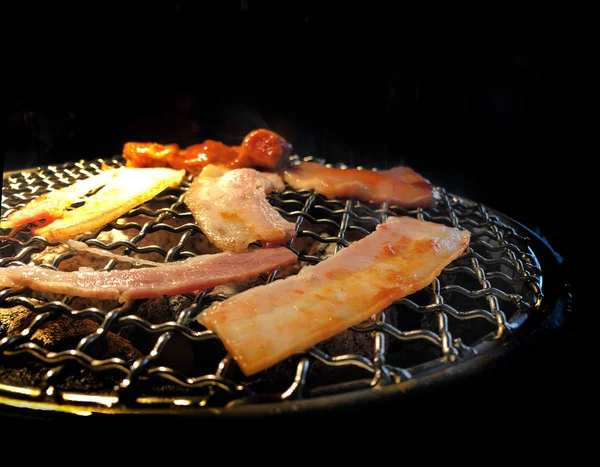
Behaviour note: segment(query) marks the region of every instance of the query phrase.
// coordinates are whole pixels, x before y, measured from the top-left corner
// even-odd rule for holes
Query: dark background
[[[562,62],[556,51],[530,43],[518,49],[481,46],[475,38],[464,46],[444,49],[444,35],[430,40],[442,46],[419,53],[401,34],[407,20],[396,22],[387,11],[371,11],[367,15],[378,34],[368,31],[362,11],[325,10],[316,2],[244,2],[156,2],[137,10],[107,10],[85,11],[86,18],[96,17],[101,27],[86,35],[87,22],[60,22],[68,28],[51,28],[39,38],[50,40],[43,52],[29,59],[8,90],[4,171],[75,160],[117,156],[126,141],[152,141],[188,145],[210,138],[237,145],[247,132],[263,126],[283,135],[301,156],[311,155],[354,166],[387,168],[401,164],[408,165],[453,193],[480,202],[515,219],[545,238],[564,260],[565,282],[572,283],[572,263],[576,246],[569,233],[576,208],[577,188],[568,188],[583,157],[569,151],[567,131],[569,91],[555,73]],[[545,330],[540,341],[525,348],[516,358],[486,374],[415,404],[420,410],[442,397],[450,407],[452,398],[463,396],[462,404],[495,390],[528,395],[510,400],[520,409],[544,418],[569,414],[573,387],[557,370],[580,363],[573,311]],[[35,16],[43,24],[43,12]],[[53,18],[60,16],[53,6]]]

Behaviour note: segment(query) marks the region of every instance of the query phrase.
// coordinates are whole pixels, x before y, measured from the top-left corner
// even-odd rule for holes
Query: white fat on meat
[[[254,169],[246,168],[228,170],[214,165],[208,165],[193,181],[183,200],[190,210],[196,222],[211,243],[223,251],[241,251],[256,242],[265,247],[280,246],[296,236],[294,223],[285,220],[277,210],[268,202],[267,195],[271,192],[284,189],[284,183],[277,174],[260,172]]]
[[[165,264],[158,266],[127,270],[97,271],[57,271],[40,266],[11,266],[0,268],[0,288],[15,287],[28,287],[32,290],[108,300],[118,300],[122,303],[130,300],[198,292],[223,284],[244,281],[296,261],[296,255],[286,247],[263,249],[251,249],[236,253],[225,252],[209,255],[203,255],[181,261]]]
[[[430,284],[450,262],[459,257],[468,246],[471,235],[468,231],[407,217],[393,217],[377,227],[374,232],[314,266],[307,266],[296,275],[242,292],[224,301],[212,304],[196,318],[204,326],[218,335],[243,372],[248,376],[271,366],[297,352],[301,352],[378,313],[398,300],[415,292]]]

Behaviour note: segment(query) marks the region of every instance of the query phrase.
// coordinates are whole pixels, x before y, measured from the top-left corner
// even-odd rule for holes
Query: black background
[[[301,156],[311,155],[354,166],[387,168],[401,164],[409,165],[439,186],[502,212],[538,233],[565,259],[566,281],[572,282],[571,266],[576,247],[569,233],[569,220],[575,217],[577,189],[568,188],[583,157],[567,150],[568,88],[555,74],[562,61],[556,50],[530,43],[525,47],[485,47],[473,36],[465,46],[444,47],[445,34],[420,40],[435,44],[423,52],[414,48],[415,33],[404,34],[408,19],[396,20],[387,9],[375,11],[323,9],[319,2],[157,2],[136,10],[100,9],[80,11],[77,21],[65,20],[53,6],[48,12],[56,22],[38,35],[36,54],[21,45],[15,56],[23,66],[6,88],[8,97],[4,165],[6,171],[67,161],[117,155],[126,141],[174,142],[184,146],[212,138],[237,145],[249,130],[266,126],[284,136]],[[524,348],[515,359],[478,378],[471,378],[452,389],[440,389],[409,404],[417,412],[443,406],[457,416],[469,417],[485,407],[494,392],[502,394],[514,409],[528,414],[528,422],[571,414],[573,386],[558,369],[579,364],[580,348],[571,311],[565,324],[545,334],[540,343]],[[45,24],[43,11],[35,16],[36,25]],[[390,407],[372,413],[389,417]],[[93,17],[100,26],[88,31]]]

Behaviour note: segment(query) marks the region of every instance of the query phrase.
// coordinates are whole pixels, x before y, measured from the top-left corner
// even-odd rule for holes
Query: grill
[[[507,346],[531,332],[550,309],[545,290],[554,273],[556,260],[547,244],[521,224],[485,206],[449,193],[439,186],[441,201],[435,209],[406,210],[393,205],[364,203],[354,200],[329,200],[311,191],[287,190],[269,195],[269,200],[285,218],[295,223],[298,236],[287,245],[298,256],[300,265],[315,264],[373,231],[387,217],[405,215],[470,230],[472,236],[470,248],[425,289],[405,298],[367,320],[252,377],[244,377],[217,337],[193,319],[210,303],[224,299],[243,288],[266,283],[294,272],[283,268],[258,277],[252,283],[209,289],[197,294],[121,303],[37,293],[25,288],[0,290],[0,403],[20,409],[33,408],[76,414],[105,413],[223,414],[268,413],[344,404],[379,393],[396,394],[427,381],[452,377],[446,370],[473,369],[506,351]],[[112,253],[168,263],[190,257],[207,248],[206,240],[181,199],[192,180],[189,176],[179,188],[169,189],[115,221],[81,239],[86,244]],[[101,171],[102,165],[123,166],[122,158],[74,162],[6,175],[1,196],[3,216],[46,191],[54,190]],[[0,266],[27,264],[33,260],[50,268],[76,267],[86,255],[23,231],[1,243]],[[112,258],[94,258],[93,268],[107,270],[125,266]],[[326,164],[325,160],[292,156],[293,163],[311,160]]]

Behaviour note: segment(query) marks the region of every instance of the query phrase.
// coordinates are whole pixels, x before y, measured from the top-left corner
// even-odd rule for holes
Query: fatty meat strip
[[[42,195],[34,199],[20,209],[11,213],[6,219],[0,222],[0,228],[22,228],[28,224],[33,224],[32,233],[43,237],[50,242],[64,241],[82,233],[94,230],[103,226],[152,198],[166,189],[178,186],[186,174],[185,170],[176,170],[168,168],[122,168],[107,169],[96,175],[76,181],[71,185]]]
[[[296,261],[297,257],[293,252],[284,247],[268,249],[253,249],[237,253],[227,252],[200,256],[173,263],[164,263],[159,266],[136,269],[107,271],[77,271],[69,272],[52,270],[41,266],[9,266],[0,269],[0,288],[13,287],[27,287],[39,291],[124,302],[131,300],[194,292],[225,284],[242,281]]]
[[[379,203],[388,202],[405,208],[432,207],[437,204],[436,193],[433,187],[426,179],[409,167],[397,167],[383,171],[375,171],[352,168],[345,169],[325,166],[314,162],[305,162],[289,168],[285,168],[280,171],[285,182],[295,189],[300,190],[313,190],[330,199],[353,197],[360,200]]]
[[[273,365],[297,352],[303,351],[372,316],[398,300],[415,292],[430,284],[448,264],[461,255],[470,242],[470,232],[409,217],[393,217],[377,227],[374,232],[316,265],[303,268],[297,275],[252,288],[212,305],[201,313],[196,320],[218,335],[245,375],[251,375]]]
[[[273,191],[283,190],[285,184],[276,173],[263,173],[251,168],[245,168],[228,170],[220,166],[208,165],[193,181],[183,200],[191,212],[197,224],[213,245],[224,251],[241,251],[256,241],[266,248],[281,245],[296,236],[295,225],[284,219],[281,215],[268,201],[266,196]]]

